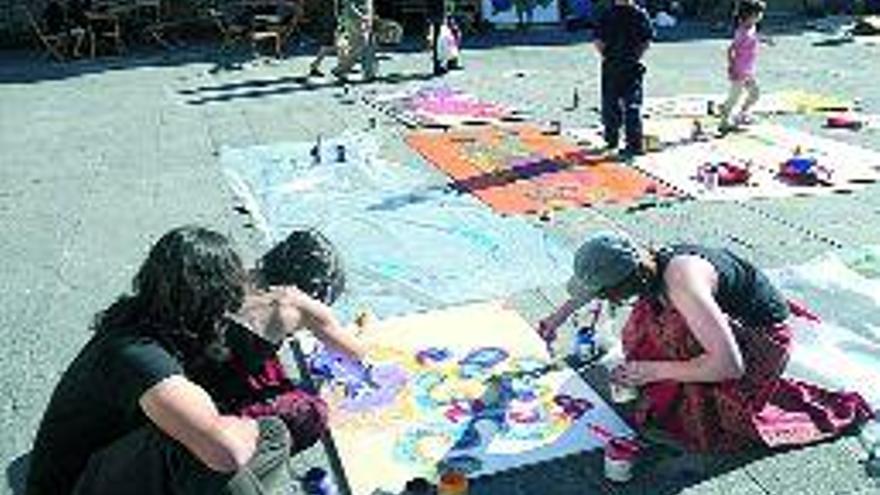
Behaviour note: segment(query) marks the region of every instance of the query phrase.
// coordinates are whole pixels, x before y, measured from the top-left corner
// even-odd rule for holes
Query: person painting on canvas
[[[300,388],[289,378],[278,356],[279,348],[284,336],[273,333],[273,314],[272,303],[282,292],[284,307],[277,310],[291,328],[310,330],[324,344],[335,350],[355,368],[361,367],[365,379],[369,379],[369,366],[366,362],[365,351],[352,332],[342,326],[330,307],[345,289],[345,275],[341,258],[332,243],[318,230],[301,228],[290,233],[285,240],[275,245],[261,257],[249,277],[251,288],[240,310],[226,318],[226,336],[230,349],[229,357],[221,363],[210,362],[195,372],[197,379],[217,400],[219,410],[245,416],[258,417],[285,412],[293,443],[292,453],[312,446],[326,430],[326,405],[313,391]]]
[[[736,25],[734,38],[727,51],[727,74],[730,85],[728,97],[721,107],[719,132],[726,133],[736,129],[738,125],[748,124],[752,122],[750,111],[757,102],[760,96],[760,91],[757,81],[757,60],[760,42],[757,30],[757,25],[762,19],[766,4],[761,0],[741,0],[735,14],[735,21]],[[744,93],[746,93],[746,98],[740,111],[734,117],[734,113]]]
[[[844,429],[873,417],[869,406],[858,393],[831,392],[807,383],[781,378],[790,352],[792,330],[788,323],[790,305],[764,274],[751,263],[729,251],[694,245],[673,245],[654,250],[639,246],[627,237],[613,233],[601,233],[587,239],[574,255],[574,274],[568,284],[569,299],[539,323],[539,332],[548,342],[554,340],[556,331],[574,311],[594,298],[618,304],[637,298],[621,336],[626,361],[611,371],[612,382],[638,388],[641,394],[634,418],[638,427],[659,428],[691,451],[733,451],[757,444],[774,447],[812,443],[843,433]]]
[[[615,151],[619,144],[621,124],[625,129],[626,146],[623,154],[630,156],[643,154],[643,134],[641,108],[643,101],[643,80],[646,69],[641,60],[654,36],[650,20],[646,12],[635,4],[633,0],[615,0],[611,8],[602,13],[597,23],[594,34],[596,48],[602,59],[601,78],[602,121],[604,129],[604,138],[609,151]]]
[[[96,316],[93,335],[62,376],[53,393],[34,442],[25,493],[32,495],[126,493],[134,494],[207,493],[248,494],[285,492],[292,482],[287,464],[290,454],[307,446],[298,436],[308,426],[320,423],[322,412],[313,401],[299,400],[272,401],[266,409],[252,412],[253,418],[219,409],[230,398],[211,394],[199,380],[200,370],[223,364],[238,351],[228,339],[227,317],[234,314],[249,324],[249,328],[272,343],[302,327],[314,328],[332,324],[325,310],[308,310],[316,305],[303,293],[290,287],[253,289],[237,253],[223,235],[201,227],[189,226],[171,230],[156,242],[134,278],[133,289]],[[355,345],[325,329],[327,340],[358,356]]]

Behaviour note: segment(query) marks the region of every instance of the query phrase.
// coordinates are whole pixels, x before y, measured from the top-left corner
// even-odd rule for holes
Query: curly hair
[[[345,276],[342,261],[335,247],[323,234],[314,229],[293,230],[285,240],[272,247],[258,262],[258,283],[264,287],[276,285],[292,285],[309,295],[327,304],[332,304],[345,289]]]
[[[122,296],[108,308],[96,316],[95,330],[99,332],[126,327],[136,327],[161,341],[183,360],[184,367],[188,368],[206,360],[223,360],[226,354],[223,326],[219,324],[225,313],[239,309],[243,299],[246,283],[246,274],[240,258],[227,238],[221,234],[199,226],[184,226],[166,233],[154,245],[133,280],[132,293]]]

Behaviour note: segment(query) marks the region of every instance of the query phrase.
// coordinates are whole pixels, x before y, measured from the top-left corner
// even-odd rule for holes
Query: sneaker
[[[309,74],[310,77],[322,78],[326,76],[325,75],[318,67],[311,67]]]
[[[645,152],[643,148],[638,148],[636,147],[626,146],[621,153],[621,158],[628,161],[640,156],[644,156]]]
[[[722,122],[718,127],[717,131],[719,136],[722,137],[732,132],[735,132],[741,130],[739,126],[735,124],[728,123]]]

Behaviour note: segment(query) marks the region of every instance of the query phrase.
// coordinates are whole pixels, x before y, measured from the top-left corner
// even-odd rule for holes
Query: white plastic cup
[[[604,459],[604,473],[607,480],[617,483],[625,483],[630,481],[633,476],[633,468],[638,457],[639,452],[639,448],[637,444],[631,440],[624,438],[613,438],[606,443]]]
[[[609,382],[610,392],[611,398],[614,403],[621,404],[632,402],[638,398],[638,388],[624,385],[613,382]]]

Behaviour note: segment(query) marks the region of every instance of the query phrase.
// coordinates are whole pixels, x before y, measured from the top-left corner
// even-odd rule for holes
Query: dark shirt
[[[427,0],[426,5],[426,15],[429,21],[438,22],[442,21],[446,14],[446,7],[445,0]]]
[[[602,13],[597,23],[594,34],[595,38],[604,44],[603,54],[603,69],[613,69],[628,70],[641,68],[640,59],[646,46],[653,38],[654,34],[650,19],[643,9],[635,5],[614,5]]]
[[[65,29],[65,13],[63,8],[59,2],[55,1],[51,1],[46,7],[43,13],[43,18],[48,34],[57,34],[62,33]]]
[[[675,245],[662,249],[658,254],[658,273],[664,273],[668,264],[677,255],[696,255],[708,261],[715,269],[718,275],[718,285],[715,295],[715,299],[726,314],[750,327],[762,327],[783,321],[789,316],[788,302],[764,274],[750,263],[726,249],[716,249],[693,245]]]
[[[63,495],[71,492],[92,454],[149,422],[139,406],[139,400],[146,391],[166,378],[184,372],[178,360],[155,340],[132,329],[114,329],[96,333],[66,370],[54,391],[39,428],[32,453],[26,491],[27,495]]]

